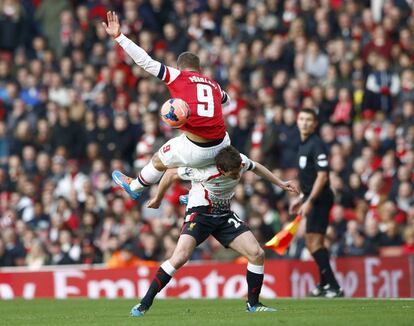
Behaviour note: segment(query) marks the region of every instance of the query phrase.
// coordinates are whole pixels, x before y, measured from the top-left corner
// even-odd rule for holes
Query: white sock
[[[141,171],[138,177],[132,181],[130,185],[130,189],[133,191],[140,191],[145,187],[149,186],[158,182],[161,178],[164,172],[165,171],[160,171],[155,168],[151,160]]]
[[[162,263],[160,267],[169,275],[172,277],[175,274],[176,270],[172,265],[169,260],[167,260],[163,263]]]
[[[264,274],[264,265],[256,265],[249,263],[247,265],[247,270],[248,270],[253,273],[258,274]]]

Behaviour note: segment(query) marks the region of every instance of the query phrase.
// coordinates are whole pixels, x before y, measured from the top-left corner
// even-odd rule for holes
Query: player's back
[[[181,71],[179,75],[172,82],[166,84],[173,98],[180,98],[188,103],[191,111],[189,120],[184,126],[179,129],[190,132],[205,139],[220,139],[225,137],[226,128],[223,117],[222,110],[222,103],[223,93],[217,82],[199,73],[192,71]]]
[[[222,104],[229,101],[228,95],[222,91],[219,85],[213,80],[195,71],[181,70],[167,66],[160,62],[151,58],[145,51],[125,36],[122,34],[115,39],[134,61],[138,65],[151,74],[162,80],[167,86],[172,97],[176,98],[180,98],[189,104],[191,111],[189,121],[180,129],[191,133],[208,140],[215,140],[224,139],[226,134],[226,128],[222,113]]]
[[[247,171],[252,170],[255,166],[254,162],[250,160],[247,156],[240,154],[242,159],[240,174],[237,178],[226,176],[219,172],[216,165],[212,165],[202,168],[180,167],[177,171],[179,177],[183,180],[187,180],[192,182],[192,185],[189,194],[187,209],[192,207],[203,206],[228,205],[229,207],[231,198],[233,197],[235,188],[239,182],[242,174]]]

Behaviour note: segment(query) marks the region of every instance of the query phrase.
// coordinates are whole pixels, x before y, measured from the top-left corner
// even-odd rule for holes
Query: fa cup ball
[[[162,106],[160,112],[161,117],[164,122],[173,128],[178,128],[182,126],[187,122],[190,115],[190,109],[187,103],[181,99],[177,98],[173,98],[166,101]]]

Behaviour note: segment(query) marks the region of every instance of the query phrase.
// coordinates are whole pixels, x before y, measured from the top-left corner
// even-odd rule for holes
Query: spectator
[[[403,243],[402,238],[398,231],[398,227],[396,223],[394,221],[390,221],[386,224],[386,228],[385,231],[380,234],[379,243],[380,247],[395,246],[401,246]]]
[[[308,45],[308,52],[306,53],[305,66],[305,71],[313,77],[318,78],[324,78],[327,72],[329,61],[327,55],[321,53],[318,45],[316,42],[310,42]]]
[[[59,29],[60,22],[58,18],[65,9],[68,9],[69,5],[68,0],[46,0],[41,2],[41,3],[35,14],[37,20],[41,23],[44,35],[48,38],[51,47],[54,51],[58,51],[60,44],[59,39],[60,27]]]
[[[400,89],[400,80],[398,75],[392,73],[389,69],[389,61],[384,57],[377,57],[375,61],[375,67],[373,72],[368,75],[366,86],[366,96],[365,109],[369,112],[363,114],[372,114],[372,112],[382,111],[382,112],[390,116],[392,109],[392,105],[393,97],[396,96]]]
[[[69,116],[69,108],[63,107],[58,109],[58,121],[53,129],[51,138],[52,142],[52,149],[55,151],[62,148],[68,151],[68,156],[71,158],[77,158],[83,155],[83,148],[82,129],[80,125],[76,122],[72,121]]]
[[[0,5],[0,50],[14,52],[19,45],[25,42],[26,34],[28,31],[28,25],[23,6],[18,0],[4,0]]]
[[[299,132],[296,126],[296,120],[294,112],[292,109],[286,109],[283,114],[283,122],[279,128],[279,144],[281,151],[280,166],[285,169],[295,167],[296,153],[300,140]]]
[[[48,251],[50,252],[50,257],[48,263],[48,265],[61,265],[74,264],[75,262],[70,257],[68,252],[64,252],[61,247],[61,244],[57,241],[50,243]]]
[[[406,228],[404,232],[404,242],[403,250],[404,254],[414,254],[414,228],[410,227],[412,228]]]
[[[25,262],[24,259],[26,253],[22,245],[18,240],[17,235],[14,229],[9,227],[5,229],[2,233],[3,238],[4,242],[3,244],[4,248],[3,255],[3,263],[7,266],[23,266]],[[1,249],[1,244],[0,247]]]
[[[140,260],[133,254],[133,245],[129,243],[125,243],[120,249],[120,250],[115,252],[109,260],[107,264],[108,268],[117,268],[134,267],[139,265],[140,264]]]
[[[26,264],[30,270],[38,270],[39,268],[47,264],[47,256],[42,243],[39,241],[34,241],[31,246],[30,251],[27,255],[26,258]]]
[[[150,233],[143,233],[141,236],[141,240],[140,242],[141,244],[137,252],[137,256],[143,260],[149,260],[156,261],[160,259],[160,251],[157,243],[157,239],[156,236]]]
[[[363,232],[359,231],[352,235],[352,236],[350,244],[345,247],[344,249],[344,253],[349,256],[364,256],[370,254],[368,245],[369,246],[368,242],[365,238]]]

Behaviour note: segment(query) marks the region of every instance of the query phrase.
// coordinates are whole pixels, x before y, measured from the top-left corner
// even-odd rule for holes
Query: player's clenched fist
[[[153,198],[148,201],[147,206],[148,208],[157,209],[160,207],[161,202],[162,201],[156,198]]]
[[[118,18],[118,17],[115,12],[108,11],[107,14],[107,23],[103,22],[102,23],[103,27],[104,26],[107,33],[109,35],[114,38],[118,37],[121,34],[120,29],[120,24]]]

